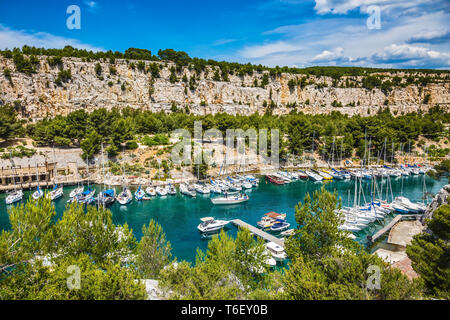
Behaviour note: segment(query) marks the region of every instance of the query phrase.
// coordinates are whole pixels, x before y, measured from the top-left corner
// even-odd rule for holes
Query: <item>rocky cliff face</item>
[[[437,193],[433,200],[428,206],[421,220],[424,224],[426,219],[431,219],[433,218],[433,214],[440,206],[448,203],[448,198],[450,195],[450,185],[446,185]]]
[[[46,57],[40,57],[40,66],[37,73],[29,76],[16,72],[13,60],[0,57],[0,103],[15,103],[22,117],[36,120],[44,117],[65,114],[78,109],[89,111],[104,107],[108,109],[115,107],[123,108],[127,106],[154,111],[170,111],[173,103],[182,108],[189,108],[190,112],[201,115],[210,113],[225,112],[232,114],[250,114],[254,112],[265,112],[265,102],[273,101],[276,106],[272,113],[281,114],[290,112],[293,108],[306,113],[327,113],[334,110],[351,115],[358,114],[365,116],[376,112],[388,100],[391,111],[400,113],[427,109],[434,104],[439,104],[445,108],[450,106],[450,84],[448,80],[428,85],[422,88],[413,85],[394,88],[387,97],[380,89],[348,88],[332,87],[332,78],[311,76],[307,79],[318,84],[325,83],[329,86],[321,88],[315,85],[288,87],[288,81],[299,75],[283,74],[279,77],[271,78],[266,88],[254,87],[254,79],[261,81],[264,73],[256,73],[252,76],[229,75],[230,82],[213,81],[214,70],[210,68],[207,74],[203,73],[197,76],[195,90],[190,90],[188,85],[181,80],[184,74],[189,78],[196,73],[186,68],[178,75],[178,81],[174,83],[169,82],[171,63],[158,62],[161,67],[160,78],[152,79],[151,74],[131,68],[131,61],[119,60],[115,62],[116,74],[110,74],[109,62],[101,62],[102,72],[100,79],[95,71],[96,62],[85,62],[77,58],[64,58],[64,69],[71,69],[72,78],[61,86],[55,84],[60,69],[48,65]],[[11,81],[3,73],[5,67],[11,70]],[[332,107],[334,101],[340,102],[343,107]],[[430,95],[428,104],[422,104],[426,95]],[[357,83],[362,79],[354,77]]]

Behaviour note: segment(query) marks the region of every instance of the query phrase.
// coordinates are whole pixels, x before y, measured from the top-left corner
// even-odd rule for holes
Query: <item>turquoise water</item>
[[[270,211],[282,213],[287,213],[287,220],[293,228],[295,224],[294,209],[296,204],[303,199],[306,193],[320,189],[324,183],[300,180],[283,186],[277,186],[266,182],[261,178],[259,187],[247,191],[251,199],[246,203],[229,206],[214,206],[210,200],[210,196],[197,195],[194,199],[181,195],[156,198],[151,201],[133,202],[126,206],[121,206],[115,202],[110,208],[113,214],[113,220],[115,224],[127,223],[138,239],[140,239],[142,226],[153,219],[161,224],[173,248],[173,254],[180,260],[194,261],[197,247],[205,251],[209,239],[202,238],[196,227],[200,222],[200,217],[211,216],[222,219],[233,219],[238,218],[255,226],[262,215]],[[423,175],[404,178],[398,178],[391,180],[394,197],[402,194],[414,201],[422,202],[423,192]],[[325,186],[328,191],[337,191],[342,200],[343,206],[352,205],[354,194],[354,181],[350,180],[326,182]],[[374,233],[393,218],[394,214],[386,218],[384,222],[371,224],[367,229],[356,234],[358,242],[365,244],[367,235]],[[0,229],[6,229],[10,227],[5,199],[5,194],[0,194]],[[438,181],[429,177],[425,177],[427,191],[435,194],[448,182],[447,178]],[[66,187],[64,191],[64,197],[54,201],[58,217],[62,216],[70,192],[73,188]],[[227,232],[234,237],[237,233],[235,226],[229,226]],[[369,192],[369,186],[368,182],[363,182],[367,201]],[[31,195],[32,191],[26,191],[24,199]],[[96,187],[98,191],[101,187]]]

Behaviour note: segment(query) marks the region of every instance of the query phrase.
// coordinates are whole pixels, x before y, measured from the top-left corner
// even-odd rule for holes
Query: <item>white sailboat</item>
[[[189,189],[188,185],[187,185],[184,183],[183,183],[179,185],[180,193],[181,193],[188,196],[192,197],[196,197],[196,192]]]
[[[121,205],[126,205],[130,203],[132,201],[133,197],[131,192],[125,185],[125,167],[123,164],[123,178],[122,176],[123,184],[123,188],[121,193],[119,193],[116,199],[119,203]]]
[[[125,186],[123,190],[117,197],[117,201],[122,205],[126,205],[130,203],[132,201],[133,197],[131,191],[126,187]]]
[[[164,187],[159,186],[157,187],[156,188],[156,193],[160,196],[167,196],[168,193],[166,188]]]
[[[10,192],[6,198],[5,201],[7,205],[10,205],[14,203],[22,200],[23,196],[23,190],[21,189],[16,189],[16,183],[15,176],[13,177],[14,185],[14,191]],[[15,166],[13,161],[11,157],[11,151],[10,154],[10,161],[15,172]]]
[[[36,168],[37,187],[37,190],[32,194],[32,198],[35,200],[37,200],[43,196],[44,194],[44,193],[40,188],[39,180],[38,169],[38,165]]]
[[[77,184],[77,188],[76,188],[70,192],[69,196],[70,198],[74,198],[78,196],[83,193],[84,189],[84,187],[82,184],[81,186],[79,182]],[[77,173],[78,171],[78,164],[76,162],[77,169]]]
[[[54,188],[51,192],[47,194],[47,197],[52,201],[57,200],[59,198],[63,196],[63,188],[61,185],[60,187],[56,184]]]

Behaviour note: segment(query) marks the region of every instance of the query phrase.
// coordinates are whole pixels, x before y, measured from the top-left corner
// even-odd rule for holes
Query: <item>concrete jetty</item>
[[[273,242],[280,246],[284,248],[284,240],[276,237],[266,232],[247,223],[239,219],[235,219],[231,221],[234,225],[239,227],[242,228],[248,228],[251,233],[260,237],[267,241]]]

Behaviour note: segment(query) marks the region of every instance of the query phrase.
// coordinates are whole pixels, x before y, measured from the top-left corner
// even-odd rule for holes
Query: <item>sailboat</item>
[[[122,191],[117,197],[117,201],[122,205],[126,205],[130,203],[132,201],[133,197],[131,192],[125,185],[125,167],[123,163],[123,178],[122,176],[123,182],[123,187]]]
[[[74,198],[78,196],[83,192],[84,188],[85,187],[79,184],[81,183],[77,182],[77,188],[76,188],[70,192],[69,197],[73,199]],[[77,173],[78,171],[78,165],[76,162],[77,168]]]
[[[192,197],[196,197],[196,192],[191,190],[187,184],[183,183],[181,183],[179,187],[181,193],[188,196]]]
[[[145,193],[141,188],[141,186],[139,186],[137,191],[135,192],[134,196],[137,201],[141,201],[145,195]]]
[[[44,194],[42,190],[40,188],[38,184],[37,189],[32,195],[32,198],[35,200],[37,200],[43,196]]]
[[[146,195],[145,191],[143,190],[142,189],[140,185],[134,195],[135,199],[138,201],[144,200],[143,199]],[[139,179],[140,181],[140,176],[141,176],[139,171]]]
[[[103,146],[103,142],[101,146],[102,154],[102,173],[103,187],[103,191],[99,193],[98,197],[97,198],[97,202],[99,206],[102,205],[105,207],[110,205],[115,202],[116,192],[114,188],[113,190],[109,184],[109,190],[105,190],[106,188],[104,170],[104,159]],[[109,183],[112,180],[108,179]]]
[[[155,196],[157,195],[156,192],[155,188],[151,186],[148,186],[145,191],[147,191],[145,192],[151,196]]]
[[[53,190],[46,196],[48,197],[53,201],[63,196],[63,186],[61,186],[59,187],[57,183],[56,183]],[[53,155],[55,164],[54,171],[54,178],[56,182],[57,171],[56,168],[56,162],[55,151],[53,147]]]
[[[121,205],[125,205],[129,204],[132,200],[132,198],[133,198],[130,190],[126,187],[124,187],[122,192],[117,196],[117,200]]]
[[[156,193],[160,196],[167,196],[168,193],[166,188],[161,186],[157,186],[159,187],[156,187]]]
[[[5,201],[7,205],[9,205],[22,200],[23,196],[23,190],[21,189],[16,190],[16,182],[15,177],[13,177],[14,183],[14,191],[10,192],[6,198]],[[10,154],[10,161],[15,172],[15,166],[13,161],[11,157],[11,151]]]
[[[63,196],[63,188],[62,186],[58,186],[58,184],[56,184],[51,192],[47,194],[47,197],[52,201],[53,201]]]
[[[43,196],[44,194],[44,192],[40,189],[39,180],[38,169],[38,165],[36,169],[37,186],[37,190],[32,194],[32,198],[35,200],[37,200]]]
[[[170,184],[167,188],[169,196],[170,195],[175,195],[177,194],[177,190],[176,190],[175,186],[174,186]]]
[[[69,196],[70,198],[74,198],[78,196],[84,191],[84,187],[79,185],[78,184],[77,188],[71,191]]]
[[[149,184],[145,191],[147,194],[153,197],[156,196],[156,191],[154,187],[152,186],[151,185],[151,180],[150,178],[148,182]],[[149,169],[149,176],[151,172],[151,166]]]

